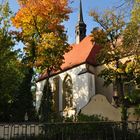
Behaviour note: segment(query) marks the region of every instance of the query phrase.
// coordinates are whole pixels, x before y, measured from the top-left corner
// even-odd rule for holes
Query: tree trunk
[[[123,82],[120,74],[119,82],[120,96],[121,96],[120,101],[121,99],[121,105],[122,113],[121,111],[122,117],[121,115],[122,125],[123,139],[126,140],[127,133],[127,129],[128,123],[127,125],[128,118],[127,105],[126,104],[124,92],[123,86]]]

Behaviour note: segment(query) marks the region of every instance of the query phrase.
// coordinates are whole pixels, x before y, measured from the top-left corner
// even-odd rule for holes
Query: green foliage
[[[90,115],[90,116],[83,114],[79,114],[77,117],[77,121],[80,122],[89,122],[102,121],[107,121],[108,119],[103,117],[99,115]]]
[[[61,115],[61,121],[59,122],[89,122],[104,121],[108,121],[108,119],[100,115],[86,115],[81,113],[76,116],[66,117],[62,117]]]
[[[140,0],[134,0],[133,3],[134,4],[133,8],[131,12],[131,17],[129,22],[126,27],[126,28],[123,33],[123,45],[126,49],[127,47],[127,53],[128,51],[129,55],[133,55],[134,58],[132,67],[136,69],[133,69],[133,70],[135,77],[135,81],[137,84],[138,86],[140,83],[140,55],[139,57],[140,51],[140,25],[139,27],[140,19]]]
[[[135,113],[140,117],[140,104],[138,104],[135,109]]]
[[[131,68],[133,72],[134,77],[133,80],[137,86],[138,87],[139,87],[140,85],[140,55],[139,57],[140,51],[140,25],[139,27],[140,19],[140,0],[133,0],[133,8],[131,12],[131,16],[130,21],[127,26],[123,34],[124,38],[123,39],[123,43],[124,47],[128,49],[129,54],[133,55],[134,59],[133,64],[129,69]],[[138,88],[133,90],[131,94],[127,94],[126,98],[131,104],[136,105],[135,108],[135,112],[139,117],[140,115],[140,111],[139,107],[140,99],[140,89]]]
[[[104,86],[109,86],[112,82],[113,84],[114,78],[116,75],[113,69],[109,69],[107,68],[105,69],[104,69],[100,72],[98,76],[103,78],[105,81],[104,82]]]
[[[19,86],[21,82],[24,75],[23,74],[21,70],[21,64],[18,58],[18,51],[14,51],[13,48],[15,44],[14,40],[12,36],[9,31],[10,25],[10,20],[9,20],[11,16],[11,11],[10,11],[8,3],[6,2],[7,3],[3,3],[3,5],[0,5],[0,121],[9,121],[11,118],[11,110],[15,92],[17,92]]]
[[[128,99],[130,103],[135,104],[139,104],[140,102],[140,89],[134,89],[130,94],[126,94],[125,99]]]
[[[0,121],[5,121],[3,122],[12,121],[24,121],[24,117],[26,112],[28,113],[29,120],[33,120],[33,119],[35,112],[33,106],[33,102],[31,90],[31,85],[32,73],[33,73],[32,69],[28,68],[24,65],[25,63],[21,62],[21,58],[19,56],[19,51],[14,50],[15,41],[13,36],[9,30],[10,30],[11,26],[10,19],[12,15],[12,13],[9,8],[8,2],[4,2],[3,5],[0,5],[0,65],[0,94]]]
[[[140,89],[135,89],[133,90],[132,91],[132,92],[128,94],[126,94],[125,98],[128,105],[128,106],[132,105],[131,106],[133,105],[135,109],[135,113],[138,117],[139,119],[140,115]]]
[[[139,23],[140,21],[140,12],[139,14],[140,8],[140,0],[134,0],[134,5],[132,11],[132,17],[131,18],[133,22]]]
[[[27,68],[24,64],[22,69],[24,74],[24,77],[21,84],[20,85],[17,92],[14,94],[14,98],[12,106],[12,121],[20,122],[25,121],[25,116],[26,112],[28,116],[28,121],[35,121],[37,118],[35,111],[35,107],[33,105],[34,100],[33,98],[33,94],[31,90],[32,84],[31,82],[32,78],[33,72],[32,68],[28,67]]]

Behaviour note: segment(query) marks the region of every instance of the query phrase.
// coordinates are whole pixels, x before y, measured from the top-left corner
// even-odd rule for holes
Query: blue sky
[[[103,11],[104,9],[108,9],[112,7],[113,6],[117,6],[121,4],[123,0],[82,0],[83,14],[85,23],[87,24],[87,35],[90,34],[90,33],[94,26],[95,27],[97,26],[96,23],[94,23],[92,19],[89,15],[89,11],[92,9],[97,9],[99,11]],[[72,7],[73,11],[74,12],[70,14],[70,19],[66,22],[64,23],[68,34],[68,39],[69,43],[74,43],[75,41],[75,26],[77,22],[78,18],[79,4],[79,0],[74,0],[74,1],[70,6]],[[9,0],[10,6],[13,12],[14,10],[14,12],[18,11],[18,7],[19,8],[16,0]],[[0,0],[1,1],[3,0]]]

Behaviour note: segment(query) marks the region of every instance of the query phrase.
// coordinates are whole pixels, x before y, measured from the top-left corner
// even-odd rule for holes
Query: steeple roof
[[[75,34],[76,32],[76,44],[79,44],[81,40],[82,41],[86,36],[86,24],[84,23],[83,16],[82,5],[82,1],[80,0],[79,10],[78,21],[76,27]]]
[[[83,13],[82,8],[82,4],[81,0],[80,0],[80,4],[79,15],[78,22],[84,22],[83,19]]]

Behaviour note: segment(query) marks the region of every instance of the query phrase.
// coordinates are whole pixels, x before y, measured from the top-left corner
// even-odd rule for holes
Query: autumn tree
[[[135,52],[133,51],[131,52],[130,50],[136,50],[136,48],[131,49],[131,47],[135,47],[133,46],[129,47],[124,45],[124,43],[126,40],[126,38],[124,30],[126,28],[126,24],[124,21],[124,15],[119,13],[119,14],[114,11],[107,11],[103,14],[99,15],[100,14],[92,10],[91,15],[92,16],[94,21],[98,23],[100,25],[101,29],[97,29],[92,31],[93,41],[94,41],[102,47],[100,52],[97,58],[99,64],[104,64],[105,68],[103,69],[99,75],[101,77],[106,81],[104,83],[107,87],[110,83],[114,85],[114,96],[115,96],[119,97],[118,104],[122,109],[122,121],[126,121],[128,116],[127,112],[127,108],[128,108],[125,96],[128,92],[128,90],[124,92],[124,88],[125,84],[134,81],[135,84],[138,84],[136,80],[137,76],[137,70],[139,66],[135,60],[134,58]]]
[[[129,49],[129,53],[133,54],[133,58],[134,58],[132,62],[131,63],[132,66],[136,68],[135,69],[133,72],[135,76],[133,80],[131,80],[131,82],[136,83],[138,88],[133,92],[134,96],[130,95],[131,96],[127,96],[130,101],[134,103],[138,103],[138,106],[136,108],[136,113],[140,115],[140,113],[138,113],[140,109],[140,103],[139,105],[140,95],[140,55],[139,57],[140,51],[140,11],[139,13],[140,9],[140,0],[133,0],[133,8],[131,12],[131,15],[129,23],[128,23],[126,28],[124,32],[124,36],[123,43],[124,46]]]
[[[19,4],[20,4],[20,8],[16,15],[12,19],[13,25],[21,30],[21,31],[17,36],[18,39],[22,40],[25,46],[24,48],[26,59],[27,65],[32,69],[37,70],[42,73],[46,72],[48,76],[49,77],[49,76],[52,71],[60,69],[60,67],[63,62],[63,56],[65,52],[69,51],[69,46],[67,42],[67,38],[63,23],[63,21],[68,20],[68,15],[71,11],[69,7],[68,6],[68,0],[35,0],[37,1],[31,0],[18,0]],[[49,84],[49,78],[48,78],[47,78],[46,82],[48,86]],[[43,94],[48,94],[46,93],[50,91],[45,91],[47,92]],[[42,97],[46,97],[48,96],[44,96]],[[43,99],[46,100],[48,99]]]
[[[35,0],[29,0],[25,1],[23,0],[19,0],[20,5],[21,7],[14,18],[12,19],[13,23],[14,26],[21,29],[20,39],[22,40],[25,45],[24,49],[27,57],[28,59],[28,64],[32,67],[34,67],[49,72],[51,71],[59,68],[63,61],[63,55],[67,50],[68,52],[68,47],[66,34],[64,28],[63,24],[62,26],[63,21],[68,19],[68,14],[70,11],[67,0],[39,0],[33,1]]]

